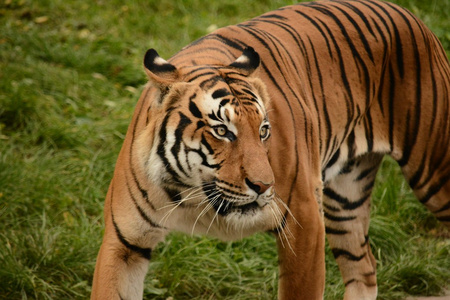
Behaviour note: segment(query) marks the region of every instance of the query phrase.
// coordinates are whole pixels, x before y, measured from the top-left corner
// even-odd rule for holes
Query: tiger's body
[[[172,230],[197,234],[206,234],[225,240],[234,240],[261,231],[274,231],[277,235],[280,262],[279,299],[322,299],[325,279],[324,249],[325,233],[339,265],[346,288],[344,299],[376,299],[376,265],[368,243],[370,196],[377,170],[384,155],[390,155],[397,161],[418,199],[432,211],[438,219],[448,225],[450,221],[450,68],[445,52],[434,34],[409,12],[393,4],[375,1],[354,1],[349,0],[305,3],[279,9],[238,25],[222,28],[185,47],[167,62],[152,50],[147,52],[144,62],[150,80],[138,103],[116,166],[105,204],[105,233],[94,276],[92,299],[142,299],[143,283],[152,249]]]

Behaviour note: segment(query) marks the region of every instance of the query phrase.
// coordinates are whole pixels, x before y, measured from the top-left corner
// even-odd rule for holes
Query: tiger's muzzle
[[[231,212],[235,212],[243,214],[247,214],[258,209],[262,208],[268,204],[273,200],[274,192],[273,184],[266,184],[258,182],[257,185],[246,180],[247,185],[252,189],[250,194],[238,192],[223,187],[215,183],[213,187],[208,184],[208,188],[204,188],[204,191],[211,205],[212,205],[219,215],[224,216],[228,215]]]

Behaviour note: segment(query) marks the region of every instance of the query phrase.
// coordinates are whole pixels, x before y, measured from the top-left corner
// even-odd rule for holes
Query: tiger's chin
[[[256,201],[245,205],[234,208],[224,217],[224,220],[227,225],[227,229],[222,237],[223,231],[219,232],[218,236],[214,236],[225,241],[240,239],[258,232],[262,232],[271,230],[280,226],[283,216],[279,211],[279,209],[273,200],[261,207]]]
[[[254,201],[250,203],[242,205],[231,205],[224,215],[219,215],[217,210],[211,220],[207,216],[204,221],[209,222],[208,228],[199,228],[195,233],[214,237],[224,241],[231,241],[240,239],[249,236],[258,232],[262,232],[271,230],[280,226],[283,219],[283,215],[273,199],[265,199],[264,202],[260,201]]]

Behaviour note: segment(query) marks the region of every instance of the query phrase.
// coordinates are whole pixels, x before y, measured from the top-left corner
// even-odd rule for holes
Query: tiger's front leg
[[[143,299],[144,281],[148,268],[152,250],[158,242],[162,241],[166,234],[164,230],[150,226],[150,224],[141,223],[140,226],[135,226],[134,220],[139,220],[139,216],[133,216],[132,211],[126,210],[125,206],[121,206],[122,210],[116,209],[126,202],[120,197],[114,197],[116,203],[112,203],[113,199],[112,190],[113,183],[112,183],[105,202],[105,231],[103,241],[97,259],[93,281],[91,300],[108,300],[123,299],[130,300]],[[138,239],[134,238],[129,233],[134,231],[138,234],[143,234]],[[130,214],[126,216],[119,212],[127,212]]]
[[[145,276],[147,272],[150,257],[134,251],[128,248],[124,245],[110,232],[105,233],[104,241],[99,253],[95,270],[91,298],[96,300],[105,299],[143,299],[143,284]]]
[[[287,214],[285,227],[279,231],[277,240],[279,259],[279,276],[278,299],[281,300],[310,300],[323,299],[325,282],[325,259],[324,255],[325,241],[325,234],[323,220],[319,211],[319,206],[316,200],[316,196],[311,196],[307,201],[295,201],[302,198],[297,198],[293,197],[290,207],[291,213]]]

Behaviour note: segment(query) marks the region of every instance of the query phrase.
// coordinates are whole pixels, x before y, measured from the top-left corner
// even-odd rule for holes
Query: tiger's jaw
[[[210,229],[208,234],[225,241],[237,240],[256,233],[272,230],[275,228],[279,228],[282,224],[284,217],[272,196],[263,199],[259,199],[249,203],[240,205],[236,203],[232,203],[228,209],[226,210],[224,215],[220,216],[221,221],[217,222],[217,225]],[[216,214],[221,213],[217,209]]]
[[[165,191],[161,195],[165,194],[165,197],[160,198],[155,204],[156,212],[155,218],[160,225],[170,230],[175,230],[188,234],[205,235],[217,238],[224,241],[230,241],[237,240],[255,233],[271,230],[280,226],[283,219],[283,215],[275,200],[275,195],[273,187],[262,194],[258,196],[252,195],[245,199],[232,199],[227,195],[223,194],[210,183],[196,188],[183,188],[173,186],[170,194],[168,193],[169,187],[160,187]]]
[[[234,198],[229,195],[229,191],[223,193],[219,187],[214,184],[212,188],[210,184],[209,189],[204,187],[204,192],[207,197],[207,201],[203,209],[197,211],[195,215],[197,219],[202,218],[198,223],[205,223],[208,225],[205,232],[201,225],[192,233],[206,234],[226,241],[240,239],[255,233],[264,231],[271,230],[280,226],[280,221],[283,220],[283,216],[275,201],[275,194],[273,186],[260,195],[249,193],[247,195],[241,194],[241,198],[235,196]],[[205,210],[209,211],[203,215],[197,215],[204,212]]]

